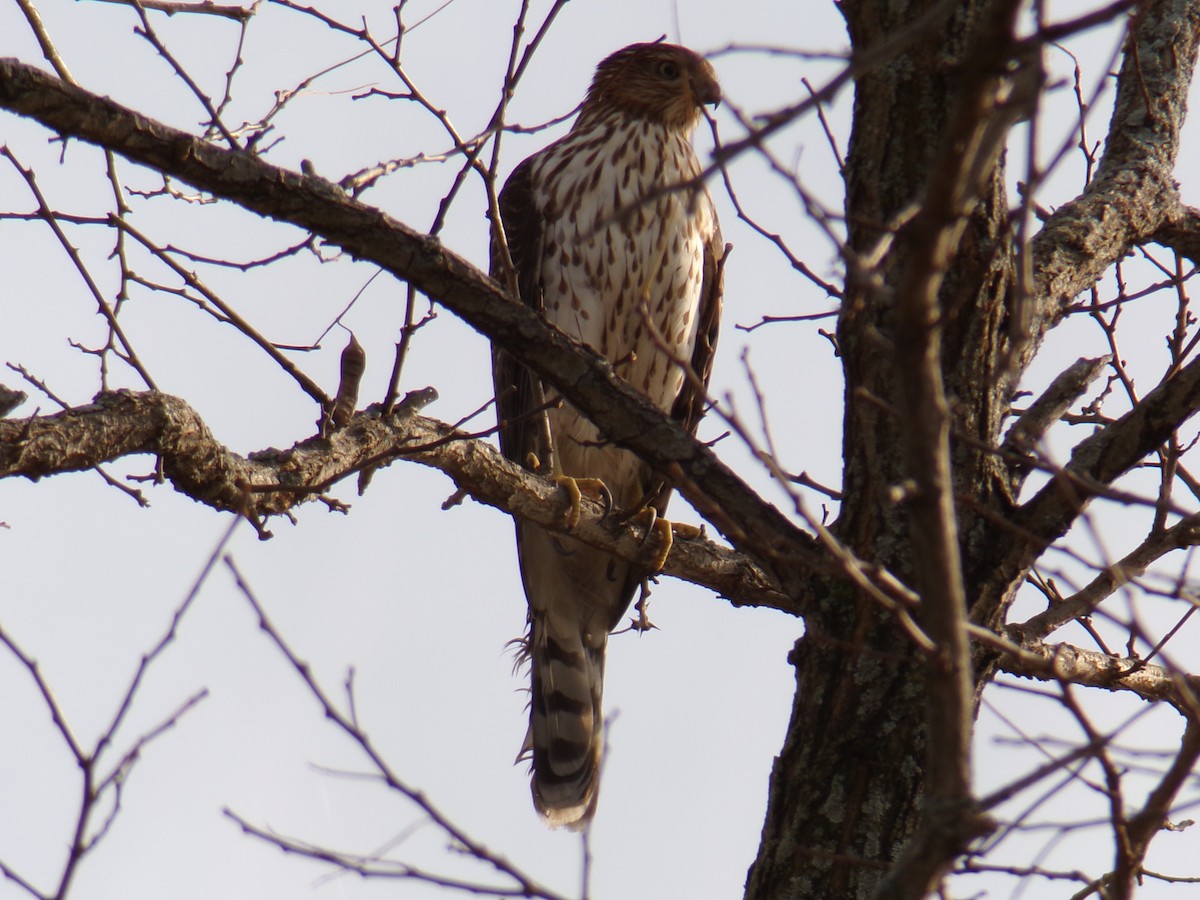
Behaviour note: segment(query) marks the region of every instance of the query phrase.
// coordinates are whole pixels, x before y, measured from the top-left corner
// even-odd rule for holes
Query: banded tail
[[[535,808],[551,827],[585,828],[596,810],[603,743],[602,698],[607,631],[591,634],[581,633],[580,623],[547,611],[531,615],[529,649],[532,684],[528,746],[532,762],[531,787]]]

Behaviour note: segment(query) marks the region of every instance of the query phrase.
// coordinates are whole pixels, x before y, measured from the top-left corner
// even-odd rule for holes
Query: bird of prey
[[[607,357],[617,374],[693,434],[703,410],[720,317],[723,249],[717,218],[690,140],[706,104],[718,104],[722,95],[711,64],[687,48],[659,42],[629,45],[600,62],[575,124],[567,135],[518,165],[498,197],[503,236],[493,227],[492,274],[551,324]],[[606,643],[648,571],[566,537],[517,520],[517,548],[528,609],[527,649],[532,681],[530,724],[525,751],[531,758],[533,804],[549,825],[583,829],[595,813],[602,746],[602,693]],[[671,490],[640,458],[613,444],[580,412],[559,398],[551,386],[497,346],[492,356],[501,449],[508,458],[567,484],[602,481],[615,507],[654,515],[663,513]]]

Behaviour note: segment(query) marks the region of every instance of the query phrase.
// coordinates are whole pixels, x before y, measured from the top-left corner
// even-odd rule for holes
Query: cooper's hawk
[[[608,56],[598,67],[576,123],[565,137],[521,163],[500,194],[499,206],[520,299],[561,330],[591,346],[613,363],[616,372],[693,433],[703,410],[703,392],[685,374],[685,364],[707,384],[720,316],[722,245],[718,222],[690,141],[704,105],[720,102],[719,87],[710,63],[686,48],[663,43],[635,44]],[[595,811],[602,744],[601,700],[606,642],[647,572],[567,537],[517,521],[517,545],[528,609],[532,696],[528,750],[532,757],[532,791],[535,806],[551,826],[584,827]],[[497,348],[493,357],[501,449],[508,458],[552,476],[601,480],[619,509],[664,511],[671,490],[635,455],[606,441],[594,425],[516,360]],[[492,272],[502,283],[508,275],[498,243],[493,241]]]

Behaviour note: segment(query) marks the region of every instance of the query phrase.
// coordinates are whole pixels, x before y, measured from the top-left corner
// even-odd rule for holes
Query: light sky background
[[[243,523],[228,548],[279,630],[334,698],[353,666],[358,716],[393,769],[471,835],[554,889],[577,894],[582,863],[578,837],[545,829],[532,812],[524,768],[511,765],[526,730],[525,695],[505,643],[523,632],[524,610],[508,518],[471,501],[441,512],[454,486],[439,472],[402,462],[378,473],[364,497],[346,482],[333,493],[353,506],[347,517],[308,503],[263,542]],[[444,896],[415,882],[366,882],[282,853],[239,832],[222,808],[286,835],[354,853],[381,850],[434,871],[473,871],[414,808],[378,785],[329,773],[367,771],[362,754],[331,725],[267,637],[223,566],[205,581],[172,646],[152,668],[117,742],[121,751],[202,687],[209,696],[143,753],[126,783],[119,817],[75,880],[72,898],[339,898]],[[738,897],[761,831],[770,765],[785,732],[795,682],[786,657],[803,624],[771,610],[736,610],[704,590],[664,578],[651,599],[656,632],[611,639],[605,693],[611,746],[592,841],[591,895],[598,898]],[[77,737],[90,745],[110,720],[142,655],[155,645],[231,521],[165,487],[144,486],[148,511],[89,473],[0,486],[0,625],[40,666]],[[764,387],[773,435],[785,466],[836,486],[840,470],[841,376],[822,322],[738,331],[762,317],[830,310],[829,300],[738,220],[720,183],[712,185],[727,239],[736,245],[727,270],[726,316],[713,387],[758,427],[742,354]],[[847,37],[831,2],[573,2],[563,10],[512,103],[509,119],[531,125],[568,111],[582,96],[596,62],[624,44],[666,35],[707,53],[735,43],[843,52]],[[245,339],[170,294],[137,291],[122,313],[122,324],[162,390],[187,398],[225,445],[242,454],[310,436],[316,411],[291,381]],[[86,403],[97,388],[96,361],[66,343],[95,344],[105,333],[92,300],[45,225],[0,221],[0,362],[22,363],[72,404]],[[79,776],[25,670],[0,652],[0,859],[46,891],[56,882],[79,803]],[[271,162],[297,169],[304,158],[331,180],[382,160],[449,149],[440,127],[411,103],[349,97],[369,86],[401,90],[382,63],[368,57],[324,76],[280,116]],[[136,13],[122,6],[49,0],[38,7],[64,59],[82,85],[175,126],[194,131],[205,113],[148,44],[133,34]],[[484,126],[496,101],[518,3],[458,0],[406,36],[405,69],[466,135]],[[247,273],[204,267],[201,277],[273,341],[311,343],[373,275],[369,266],[304,258]],[[298,13],[264,5],[249,28],[229,122],[259,118],[279,91],[362,51],[361,45]],[[203,206],[135,199],[133,222],[158,240],[216,257],[259,258],[302,238],[297,229],[264,222],[225,203]],[[490,399],[487,342],[444,310],[415,340],[402,388],[436,387],[441,397],[425,413],[453,422]],[[98,150],[71,143],[63,167],[44,130],[4,114],[0,134],[59,210],[103,216],[112,201]],[[756,114],[794,101],[837,71],[831,62],[732,52],[712,57],[729,101],[716,115],[727,141],[740,134],[731,106]],[[731,167],[741,201],[823,278],[838,280],[837,251],[807,218],[793,190],[752,157]],[[383,276],[372,281],[345,320],[369,353],[362,404],[382,397],[403,312],[403,287]],[[235,51],[237,27],[209,17],[151,15],[155,29],[207,92],[218,96]],[[457,167],[427,164],[393,174],[363,198],[415,228],[426,229]],[[817,199],[840,211],[841,179],[819,122],[808,116],[771,144]],[[1149,389],[1160,371],[1173,305],[1169,297],[1142,301],[1122,347]],[[1011,732],[988,710],[980,720],[979,790],[994,788],[1041,762],[1036,753],[994,739]],[[473,180],[453,208],[443,242],[482,266],[488,233],[481,186]],[[1074,322],[1049,339],[1029,383],[1043,384],[1078,356],[1103,353],[1096,327]],[[1051,702],[996,689],[988,699],[1035,734],[1080,737]],[[1082,537],[1079,549],[1092,560],[1119,556],[1132,545],[1147,516],[1097,512],[1098,547]],[[1112,857],[1102,831],[1049,847],[1049,866],[1103,873]],[[70,229],[106,296],[118,288],[107,228]],[[1177,875],[1199,875],[1196,830],[1162,836],[1150,862]],[[0,54],[44,64],[16,3],[0,1]],[[1071,44],[1083,59],[1086,92],[1100,82],[1120,33],[1108,27]],[[1051,91],[1041,139],[1048,156],[1076,126],[1069,88]],[[294,359],[332,393],[346,332],[334,331],[318,351]],[[790,502],[734,438],[719,444],[722,456],[784,509]],[[324,3],[327,13],[390,35],[389,3]],[[1078,157],[1071,155],[1040,198],[1048,208],[1071,197],[1083,183]],[[1045,818],[1058,821],[1105,810],[1082,788],[1053,798]],[[566,128],[505,139],[503,174]],[[0,200],[5,210],[34,208],[22,178],[0,160]],[[1153,711],[1132,744],[1169,744],[1179,727],[1173,713]],[[1140,701],[1103,696],[1098,721],[1112,725],[1141,708]],[[1199,203],[1194,136],[1178,174],[1187,201]],[[1012,881],[979,878],[962,884],[963,895],[1011,896]],[[842,152],[849,138],[849,92],[829,112]],[[134,253],[131,267],[152,281],[176,283],[153,259]],[[122,183],[153,190],[153,174],[121,161]],[[1046,834],[1013,840],[1008,858],[1028,861]],[[108,467],[115,477],[149,472],[153,460],[139,457]],[[410,23],[434,11],[442,0],[412,0],[405,12]],[[1088,124],[1094,141],[1108,124],[1105,94]],[[34,395],[15,416],[54,411],[52,401]],[[1039,883],[1022,897],[1063,897],[1064,885]],[[1136,607],[1152,624],[1175,616],[1152,604]],[[1063,579],[1082,577],[1070,560],[1051,559]],[[113,386],[141,387],[132,373],[117,366]],[[1070,77],[1070,58],[1049,54],[1057,77]],[[0,900],[27,896],[0,880]],[[36,393],[6,369],[0,382]],[[724,429],[710,417],[700,433],[713,438]],[[1183,896],[1149,884],[1140,896]],[[671,518],[695,519],[678,499]]]

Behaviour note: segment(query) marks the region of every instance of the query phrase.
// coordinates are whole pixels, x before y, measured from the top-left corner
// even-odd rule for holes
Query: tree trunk
[[[847,288],[837,333],[845,375],[844,499],[833,533],[861,559],[880,563],[911,586],[914,568],[910,523],[898,494],[914,474],[906,470],[896,406],[906,372],[897,365],[895,291],[913,265],[922,265],[921,231],[909,234],[901,228],[912,209],[939,190],[945,161],[957,152],[947,138],[963,104],[963,85],[972,77],[991,77],[973,51],[990,39],[1002,64],[1009,34],[987,34],[1006,22],[1009,3],[966,2],[938,18],[939,3],[910,4],[907,10],[885,0],[848,0],[841,5],[856,55],[892,42],[895,53],[857,78],[853,129],[845,170],[848,231]],[[790,657],[797,672],[797,691],[787,737],[774,767],[760,854],[750,872],[747,898],[865,898],[873,895],[919,821],[926,774],[927,663],[892,612],[842,580],[826,579],[814,593],[819,598],[806,617],[807,630]],[[978,514],[1008,509],[1007,479],[994,456],[978,449],[997,445],[1010,394],[1007,304],[1014,279],[1002,156],[995,156],[981,179],[976,202],[949,257],[937,296],[942,378],[949,401],[954,495],[973,497],[974,509],[957,509],[965,588],[969,599],[983,531]],[[876,252],[881,240],[895,241],[885,255]]]

